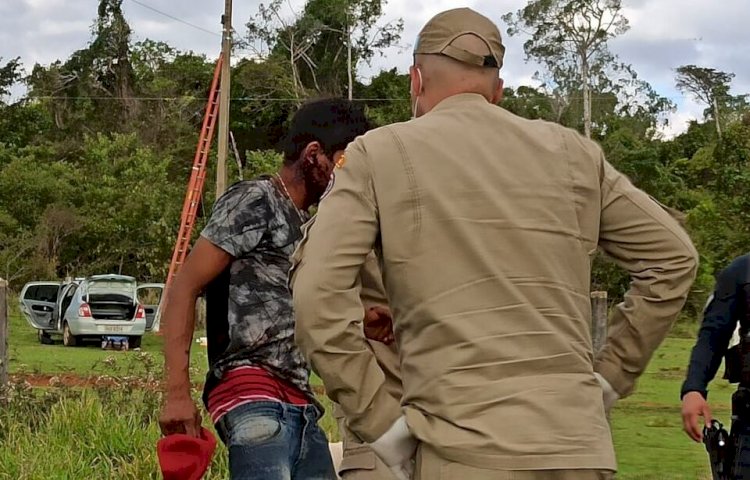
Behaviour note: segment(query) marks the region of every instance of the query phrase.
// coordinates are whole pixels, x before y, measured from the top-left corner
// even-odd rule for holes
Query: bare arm
[[[205,287],[228,267],[232,260],[231,256],[223,250],[204,239],[200,238],[176,277],[168,295],[168,300],[163,319],[165,344],[164,349],[167,380],[167,395],[189,395],[190,386],[189,371],[189,355],[195,324],[195,302]]]
[[[161,422],[164,433],[192,433],[192,425],[185,425],[192,420],[184,418],[185,406],[188,402],[195,409],[190,392],[189,363],[190,349],[195,326],[195,304],[196,300],[205,287],[228,267],[232,261],[233,257],[204,238],[199,238],[176,277],[169,291],[162,320],[164,327],[164,347],[166,378],[166,408]]]

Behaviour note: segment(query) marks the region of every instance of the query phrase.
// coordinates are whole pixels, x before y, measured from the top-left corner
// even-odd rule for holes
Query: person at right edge
[[[499,75],[505,49],[497,25],[471,9],[460,8],[439,13],[420,31],[410,72],[414,120],[372,130],[349,145],[334,174],[334,182],[298,247],[290,276],[297,319],[296,342],[324,383],[328,395],[342,407],[349,428],[375,451],[397,478],[497,480],[587,480],[612,478],[617,467],[606,411],[619,398],[629,394],[681,310],[696,274],[698,256],[687,233],[665,208],[635,186],[605,160],[599,145],[560,125],[520,118],[495,105],[501,98],[503,85]],[[367,344],[361,325],[362,300],[353,285],[373,248],[379,256],[399,354],[403,396],[396,399],[385,387],[385,375]],[[606,345],[596,356],[592,348],[590,294],[591,260],[598,247],[628,271],[633,281],[624,299],[614,310]]]
[[[740,384],[732,399],[731,453],[730,478],[738,480],[750,480],[750,253],[737,258],[718,275],[713,293],[707,303],[696,343],[692,351],[686,379],[681,390],[683,423],[685,432],[696,442],[703,441],[703,434],[698,417],[703,417],[707,425],[711,424],[712,416],[707,401],[709,382],[715,377],[723,358],[726,358],[725,378],[731,383]]]

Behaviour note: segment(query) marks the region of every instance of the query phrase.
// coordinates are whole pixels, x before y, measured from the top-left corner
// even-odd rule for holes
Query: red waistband
[[[225,373],[220,382],[208,395],[208,410],[214,424],[225,414],[231,410],[243,404],[255,401],[274,401],[300,405],[310,404],[312,402],[302,390],[274,376],[263,368],[252,366],[245,366],[235,368]]]

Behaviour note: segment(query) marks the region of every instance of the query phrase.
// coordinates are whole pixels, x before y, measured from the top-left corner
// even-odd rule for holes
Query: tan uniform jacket
[[[335,183],[296,252],[292,277],[298,344],[324,382],[329,395],[343,407],[352,429],[366,441],[375,441],[404,412],[411,432],[446,459],[479,467],[515,470],[588,468],[615,469],[615,459],[600,388],[592,372],[597,369],[621,395],[628,395],[682,307],[696,273],[697,255],[687,234],[661,206],[606,162],[599,147],[573,131],[552,123],[525,120],[489,103],[478,95],[464,94],[448,98],[422,118],[371,131],[348,146],[343,164],[335,173]],[[359,329],[363,309],[355,283],[362,265],[374,246],[382,255],[383,278],[394,319],[404,392],[401,404],[385,390],[383,374]],[[616,306],[606,347],[594,362],[591,340],[590,267],[597,245],[628,271],[633,280],[623,303]]]
[[[337,420],[343,444],[343,459],[339,468],[339,474],[345,478],[389,480],[393,478],[390,471],[376,456],[374,452],[355,435],[347,425],[344,412],[338,404],[334,404],[333,415]],[[375,340],[367,340],[368,346],[376,359],[385,376],[384,388],[394,398],[400,400],[402,395],[402,389],[399,368],[399,359],[395,344],[389,346]],[[374,306],[387,306],[387,302],[377,257],[372,254],[369,255],[360,275],[361,281],[361,290],[360,295],[364,308],[368,309]]]

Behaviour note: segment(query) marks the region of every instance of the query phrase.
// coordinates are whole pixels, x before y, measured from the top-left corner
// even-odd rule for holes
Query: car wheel
[[[128,340],[128,345],[129,349],[137,349],[141,348],[141,344],[142,338],[141,336],[130,336]]]
[[[73,335],[67,322],[65,322],[63,328],[63,342],[64,346],[68,346],[72,347],[77,345],[78,341],[77,336]]]

